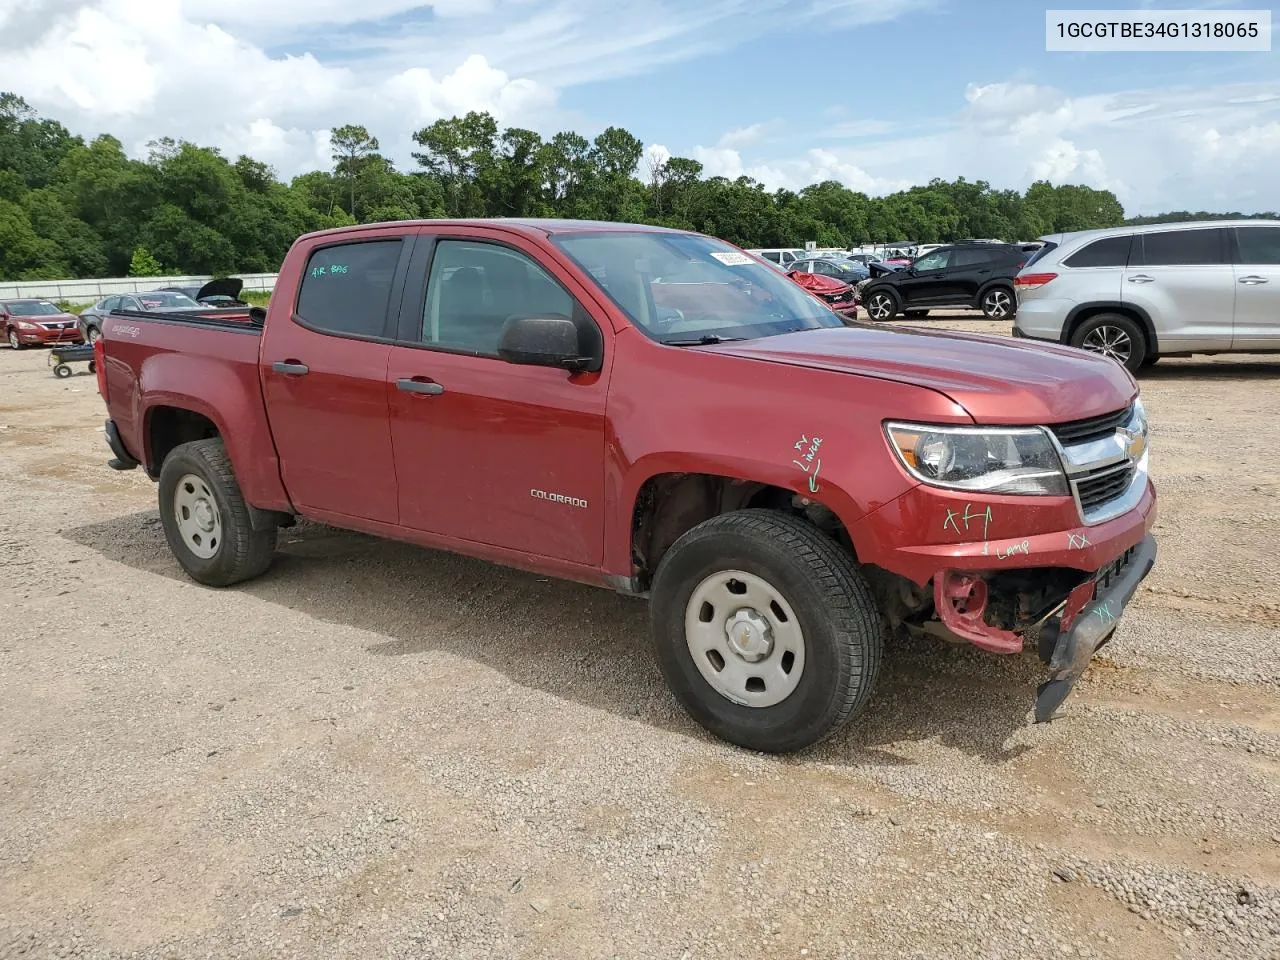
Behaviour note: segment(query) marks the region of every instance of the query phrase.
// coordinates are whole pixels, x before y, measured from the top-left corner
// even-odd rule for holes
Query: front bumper
[[[1065,700],[1097,651],[1110,640],[1120,619],[1139,586],[1155,565],[1157,554],[1155,538],[1149,535],[1128,551],[1115,564],[1105,568],[1092,580],[1078,587],[1069,597],[1061,614],[1043,626],[1040,637],[1040,656],[1047,661],[1051,677],[1038,687],[1035,707],[1036,723],[1048,722]]]
[[[74,344],[83,343],[83,336],[76,325],[68,328],[56,330],[41,329],[33,331],[14,328],[21,343],[25,345],[38,345],[47,346],[63,344]]]
[[[1110,637],[1137,587],[1154,566],[1156,549],[1152,532],[1157,514],[1156,491],[1144,474],[1131,505],[1118,515],[1094,524],[1086,523],[1072,498],[990,496],[986,498],[919,486],[852,525],[850,531],[860,561],[888,573],[896,586],[886,594],[897,607],[885,608],[892,622],[958,642],[966,642],[993,653],[1016,654],[1039,629],[1041,659],[1050,666],[1049,680],[1037,690],[1036,721],[1052,719],[1095,653]]]

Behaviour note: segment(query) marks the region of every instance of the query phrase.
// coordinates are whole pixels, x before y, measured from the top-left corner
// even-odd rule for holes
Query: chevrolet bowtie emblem
[[[1118,435],[1124,447],[1126,455],[1132,460],[1138,461],[1146,450],[1146,438],[1141,432],[1128,430],[1123,428],[1118,431]]]

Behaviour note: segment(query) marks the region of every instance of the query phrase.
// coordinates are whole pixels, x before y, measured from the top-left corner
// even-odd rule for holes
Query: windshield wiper
[[[713,345],[728,342],[742,341],[747,338],[739,337],[723,337],[711,334],[695,338],[685,339],[665,339],[661,341],[664,345],[677,346],[688,346]]]

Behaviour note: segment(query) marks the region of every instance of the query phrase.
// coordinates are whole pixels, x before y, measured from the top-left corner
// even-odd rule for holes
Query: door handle
[[[1129,282],[1142,284],[1154,282],[1154,278],[1147,275],[1136,275],[1128,278]]]
[[[397,389],[406,392],[427,395],[441,395],[444,391],[444,386],[433,381],[414,379],[398,379],[397,384]]]
[[[305,364],[295,361],[278,361],[272,363],[272,370],[278,373],[297,376],[304,375],[309,372],[309,367]]]
[[[1239,279],[1239,283],[1249,285],[1263,284],[1269,282],[1269,279],[1261,276],[1251,275]]]

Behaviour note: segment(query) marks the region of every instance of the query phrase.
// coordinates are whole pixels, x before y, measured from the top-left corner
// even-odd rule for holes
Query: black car
[[[1017,312],[1013,280],[1030,255],[1015,244],[975,242],[953,244],[936,249],[914,260],[903,269],[868,280],[860,290],[861,301],[871,320],[884,321],[904,312],[908,318],[926,315],[929,308],[942,307],[980,309],[988,319],[1008,320]]]

